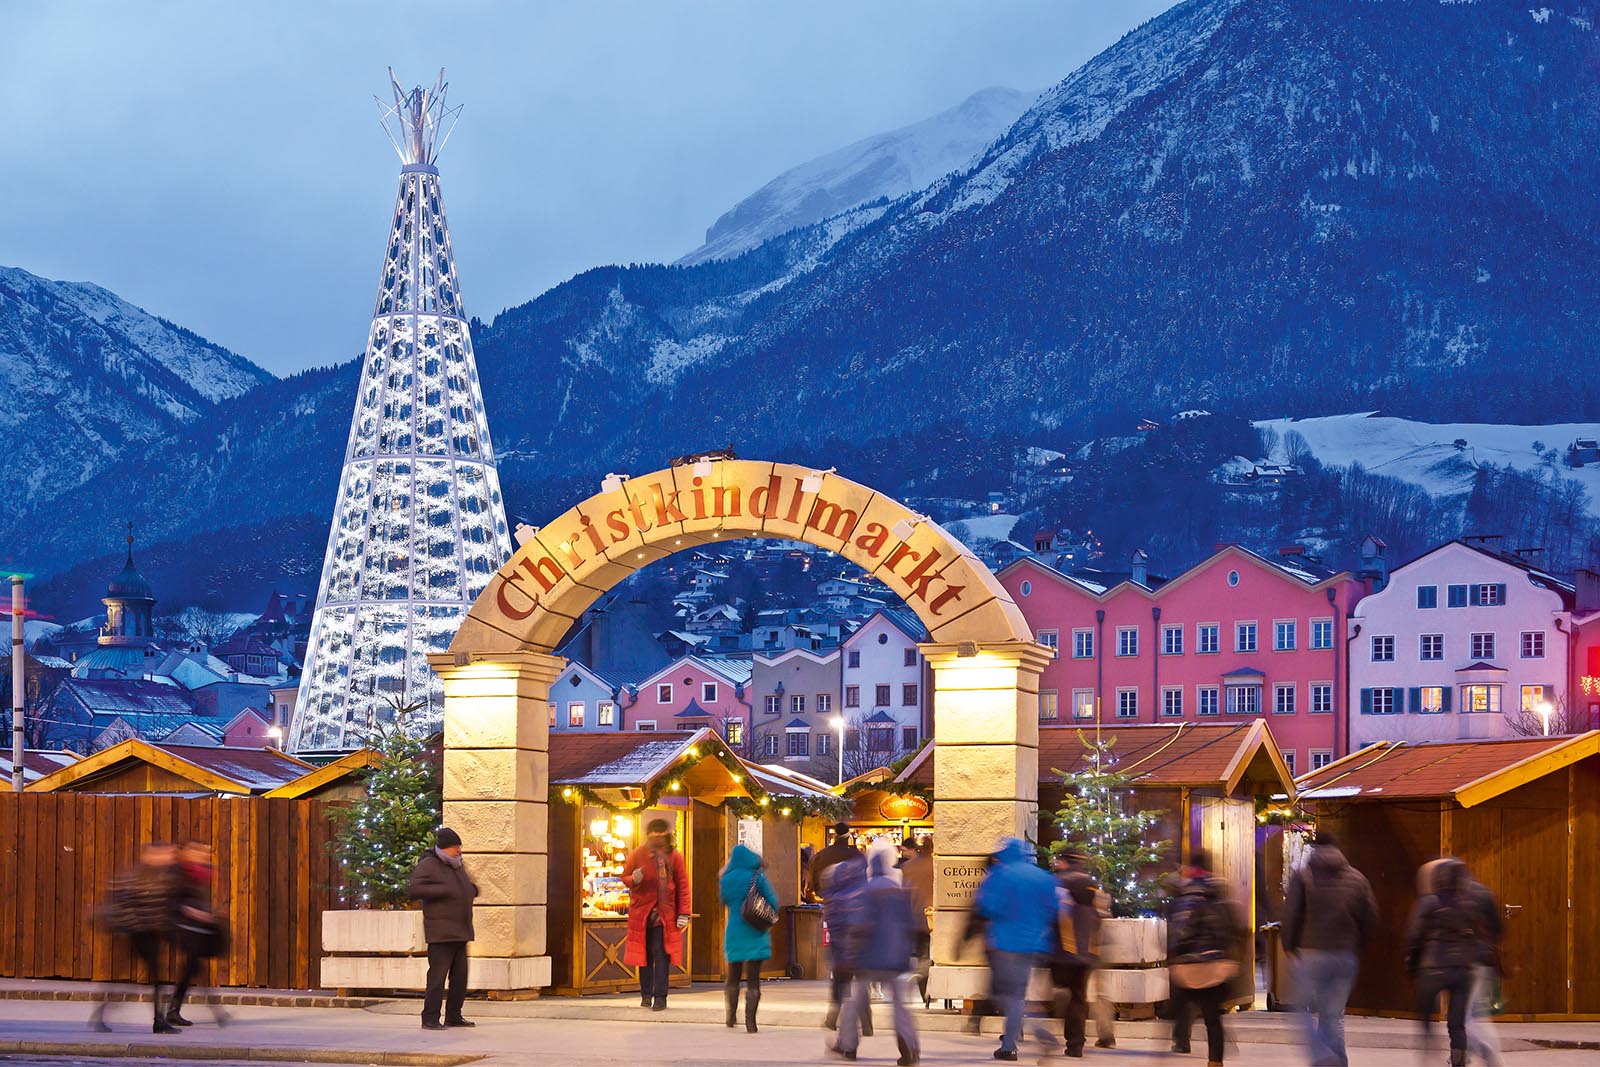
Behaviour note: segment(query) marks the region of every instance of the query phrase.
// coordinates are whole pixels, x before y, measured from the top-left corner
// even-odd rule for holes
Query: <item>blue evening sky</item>
[[[292,0],[245,2],[86,2],[9,4],[0,55],[0,98],[8,102],[0,148],[0,260],[48,277],[94,281],[281,374],[358,355],[364,341],[399,164],[376,122],[372,94],[386,89],[385,66],[393,64],[403,83],[430,82],[442,65],[464,115],[440,162],[454,245],[468,310],[486,320],[588,267],[613,262],[669,261],[695,247],[715,217],[782,170],[860,138],[925,118],[990,85],[1036,90],[1053,84],[1130,29],[1172,5],[1172,0],[760,0],[531,3]]]

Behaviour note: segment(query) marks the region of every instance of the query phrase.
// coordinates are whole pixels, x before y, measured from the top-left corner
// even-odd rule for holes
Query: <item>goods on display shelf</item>
[[[581,877],[582,917],[586,919],[610,919],[627,917],[630,888],[620,877],[628,857],[644,840],[643,827],[656,818],[664,818],[677,829],[680,816],[672,811],[656,809],[643,813],[611,813],[595,805],[583,809],[582,826]]]

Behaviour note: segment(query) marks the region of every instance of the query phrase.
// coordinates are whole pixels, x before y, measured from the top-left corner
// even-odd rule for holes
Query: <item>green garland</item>
[[[722,804],[738,817],[765,817],[776,815],[798,822],[808,814],[842,818],[849,812],[849,805],[841,799],[774,797],[751,776],[745,766],[720,744],[694,746],[666,773],[655,779],[638,805],[624,807],[611,803],[587,786],[575,783],[551,788],[551,802],[583,803],[599,807],[613,814],[635,814],[655,807],[663,795],[681,792],[682,776],[705,759],[715,759],[752,794],[747,797],[727,797]]]

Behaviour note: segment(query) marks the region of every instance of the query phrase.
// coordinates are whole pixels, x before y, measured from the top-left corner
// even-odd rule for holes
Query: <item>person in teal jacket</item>
[[[760,893],[775,909],[778,905],[778,896],[763,871],[764,864],[759,854],[743,844],[737,844],[720,876],[719,895],[727,913],[724,937],[724,956],[727,966],[725,985],[726,1027],[736,1027],[741,974],[747,986],[745,1024],[748,1032],[757,1033],[756,1015],[760,998],[760,965],[770,957],[772,951],[770,931],[754,929],[742,916],[742,907],[753,882]]]

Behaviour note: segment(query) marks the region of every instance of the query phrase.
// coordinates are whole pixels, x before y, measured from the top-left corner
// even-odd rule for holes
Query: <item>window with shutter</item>
[[[1451,608],[1456,608],[1468,606],[1468,587],[1463,584],[1460,585],[1448,585],[1447,590],[1447,605]]]

